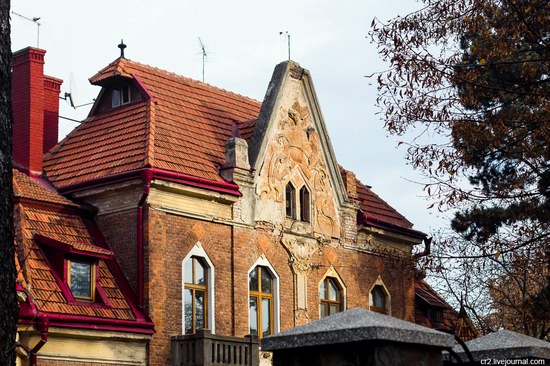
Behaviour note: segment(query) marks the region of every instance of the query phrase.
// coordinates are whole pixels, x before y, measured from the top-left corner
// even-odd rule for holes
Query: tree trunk
[[[0,26],[1,30],[0,43],[0,366],[15,366],[15,342],[18,312],[18,305],[15,286],[16,282],[15,254],[13,220],[12,179],[12,122],[11,99],[11,73],[10,4],[10,0],[1,0],[0,5]]]

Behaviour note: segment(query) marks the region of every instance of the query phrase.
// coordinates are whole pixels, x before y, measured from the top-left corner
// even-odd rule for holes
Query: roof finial
[[[120,58],[125,58],[124,51],[124,50],[127,46],[124,44],[123,39],[121,39],[121,43],[118,45],[118,49],[119,48],[121,53],[120,54]]]

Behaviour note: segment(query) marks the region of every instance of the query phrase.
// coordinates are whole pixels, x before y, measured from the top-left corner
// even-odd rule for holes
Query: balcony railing
[[[209,330],[199,330],[196,334],[175,336],[171,338],[172,360],[172,366],[259,366],[259,342],[257,337],[246,336],[245,338],[238,338],[234,337],[213,335]]]

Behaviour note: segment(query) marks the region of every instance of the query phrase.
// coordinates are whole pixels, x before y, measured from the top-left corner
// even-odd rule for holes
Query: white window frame
[[[132,101],[131,92],[131,88],[129,83],[123,83],[123,84],[117,87],[112,89],[111,101],[112,107],[112,108],[116,108],[130,103]],[[125,91],[127,92],[128,96],[128,100],[126,101],[125,102],[123,97]]]
[[[280,314],[279,283],[280,279],[277,273],[271,264],[263,254],[248,270],[246,279],[247,281],[247,326],[248,332],[250,329],[250,315],[249,311],[250,292],[249,277],[251,272],[258,266],[262,266],[268,268],[273,278],[274,285],[273,300],[274,317],[273,322],[273,334],[279,333],[280,329]]]
[[[347,310],[347,289],[342,279],[339,274],[336,270],[332,264],[330,267],[318,283],[318,293],[317,297],[318,305],[319,319],[321,319],[320,293],[321,286],[327,277],[335,279],[340,288],[339,289],[341,293],[342,299],[342,308],[340,312]]]
[[[201,243],[197,242],[182,261],[181,281],[181,299],[182,321],[182,334],[185,334],[185,308],[184,304],[185,286],[185,281],[184,277],[185,273],[185,263],[191,259],[191,257],[197,257],[201,258],[205,261],[207,266],[206,271],[208,289],[207,287],[207,315],[208,327],[213,335],[215,332],[215,269],[213,264],[208,255],[205,251]]]

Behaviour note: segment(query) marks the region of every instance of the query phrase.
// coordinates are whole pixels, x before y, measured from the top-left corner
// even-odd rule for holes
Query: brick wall
[[[233,335],[241,337],[248,334],[248,270],[264,254],[280,278],[280,321],[281,331],[301,323],[297,320],[294,276],[289,263],[289,253],[267,229],[252,229],[199,220],[168,213],[150,207],[147,211],[147,221],[145,283],[146,309],[155,324],[156,333],[149,345],[149,358],[151,365],[165,365],[170,363],[170,336],[182,334],[182,282],[181,267],[183,259],[196,243],[200,242],[215,267],[215,302],[216,333],[220,335]],[[381,277],[391,294],[392,315],[413,321],[414,301],[413,275],[410,264],[346,249],[339,246],[324,245],[312,258],[313,269],[308,273],[308,309],[305,315],[308,320],[319,319],[319,283],[331,265],[338,272],[347,289],[347,308],[368,307],[370,290],[377,278]]]
[[[60,88],[63,81],[49,76],[44,76],[44,100],[43,135],[43,154],[47,153],[52,147],[56,145],[58,140],[59,100]]]
[[[152,365],[167,365],[170,361],[170,336],[182,334],[182,260],[199,240],[215,268],[216,283],[215,287],[216,307],[216,333],[221,334],[232,334],[231,299],[231,226],[201,221],[163,212],[150,208],[147,211],[147,233],[145,243],[145,297],[146,309],[155,324],[156,334],[150,342],[149,347],[149,360]]]
[[[96,220],[99,227],[110,247],[114,252],[123,272],[127,278],[135,294],[137,294],[137,241],[136,237],[137,231],[136,221],[137,215],[137,207],[126,211],[110,214],[98,216]]]
[[[13,160],[21,166],[36,174],[40,174],[42,169],[43,139],[44,109],[44,76],[43,72],[45,51],[29,47],[14,53],[13,58],[12,106],[14,122],[13,129]]]

